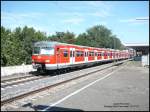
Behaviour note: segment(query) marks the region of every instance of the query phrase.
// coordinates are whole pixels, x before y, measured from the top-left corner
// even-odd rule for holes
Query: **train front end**
[[[33,51],[32,54],[32,65],[34,69],[37,69],[37,71],[45,71],[47,70],[46,65],[50,65],[55,63],[55,43],[51,42],[42,41],[40,42],[36,42],[34,45]]]

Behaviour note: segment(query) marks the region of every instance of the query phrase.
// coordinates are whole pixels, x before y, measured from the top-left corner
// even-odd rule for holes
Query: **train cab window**
[[[63,53],[64,57],[68,57],[68,51],[66,50],[65,49]]]

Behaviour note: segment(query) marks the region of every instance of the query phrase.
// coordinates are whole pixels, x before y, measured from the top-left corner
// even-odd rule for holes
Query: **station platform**
[[[78,83],[60,90],[53,93],[49,93],[46,97],[42,97],[31,102],[32,107],[30,106],[22,107],[15,110],[24,110],[26,111],[31,110],[35,111],[33,110],[39,111],[37,110],[54,111],[62,111],[60,110],[67,111],[99,111],[149,111],[149,68],[145,67],[143,67],[139,61],[129,61],[124,65],[122,65],[122,66],[118,71],[114,72],[110,75],[108,77],[104,78],[107,74],[97,74],[94,76],[90,78]],[[86,86],[90,84],[90,86]]]

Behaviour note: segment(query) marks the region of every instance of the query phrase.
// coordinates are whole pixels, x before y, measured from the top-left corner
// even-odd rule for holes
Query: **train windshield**
[[[33,54],[37,54],[48,55],[54,55],[54,48],[50,47],[34,47]]]
[[[54,55],[54,48],[50,47],[42,47],[40,53],[40,54],[49,55]]]

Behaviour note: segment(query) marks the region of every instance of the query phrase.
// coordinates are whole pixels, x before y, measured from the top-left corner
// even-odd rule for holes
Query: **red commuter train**
[[[32,57],[32,64],[34,69],[41,70],[54,70],[64,68],[71,68],[71,67],[87,65],[97,63],[109,61],[127,59],[133,57],[133,52],[132,52],[128,50],[119,50],[103,48],[99,48],[84,46],[70,44],[55,42],[43,41],[38,42],[34,43],[34,47]]]

